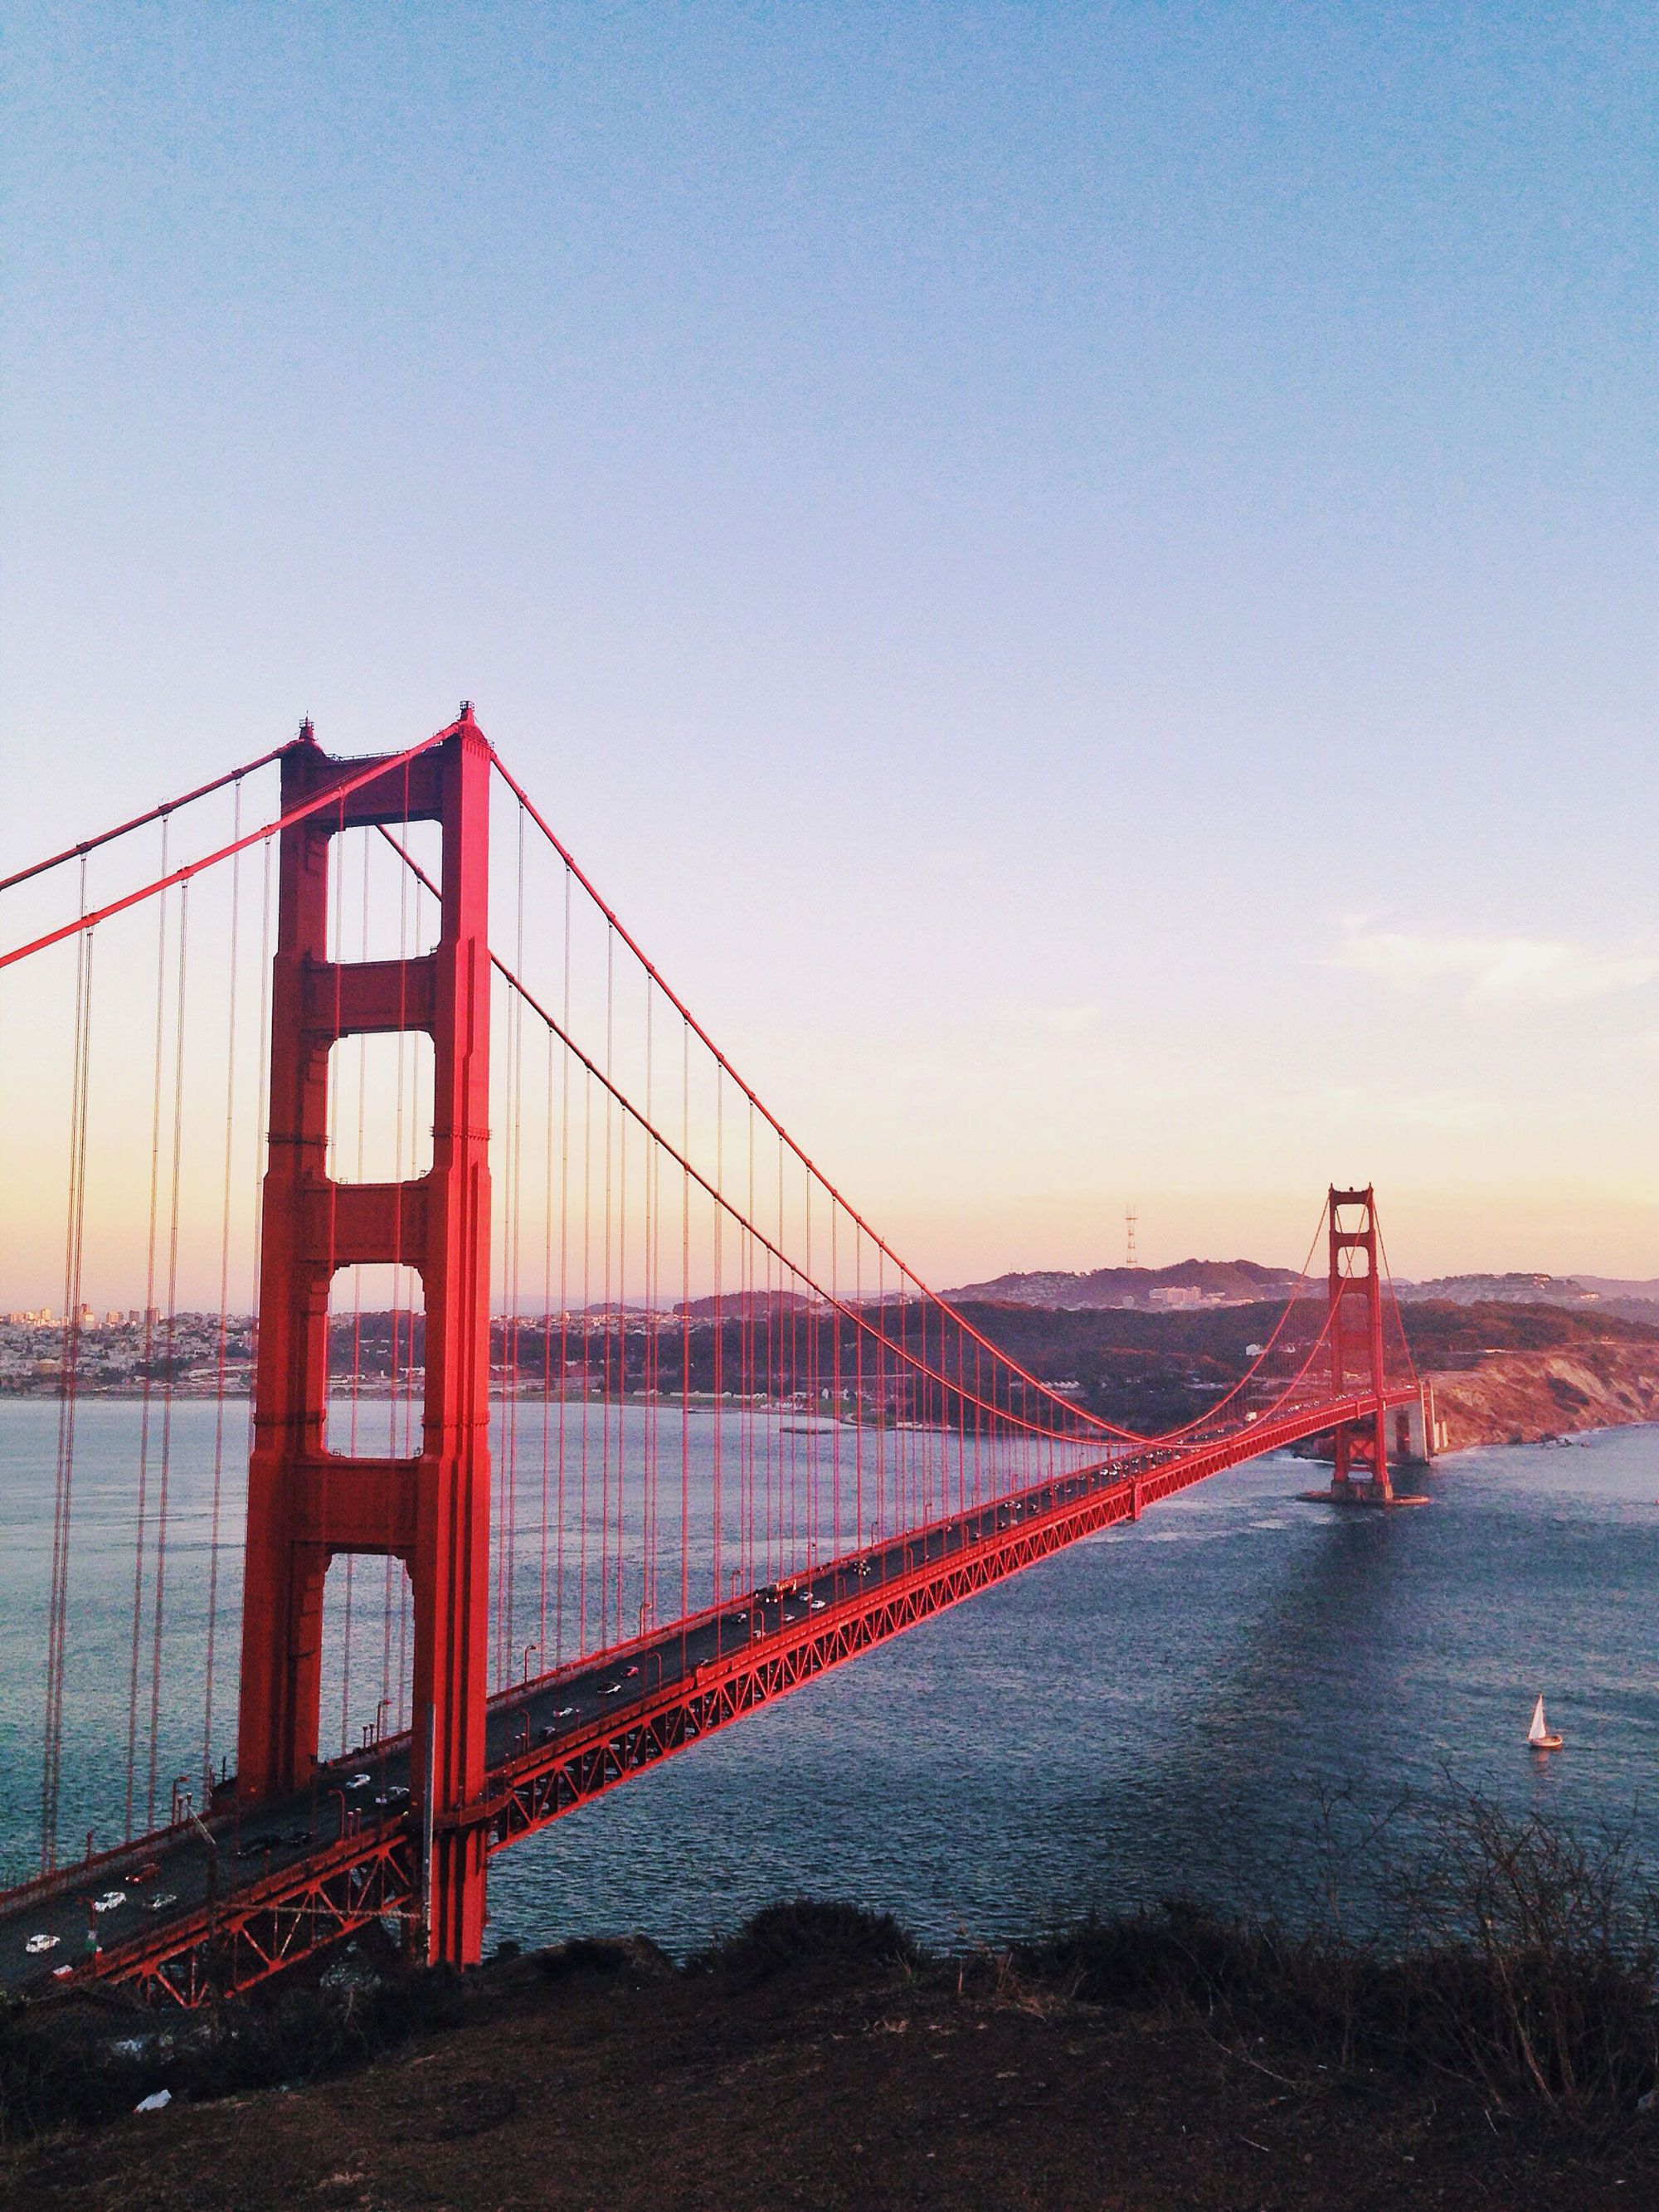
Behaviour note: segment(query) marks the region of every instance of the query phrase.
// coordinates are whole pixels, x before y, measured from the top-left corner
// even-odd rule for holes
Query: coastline
[[[1484,1446],[1535,1443],[1589,1431],[1659,1422],[1659,1345],[1610,1340],[1583,1342],[1549,1350],[1497,1352],[1485,1355],[1473,1366],[1431,1373],[1437,1418],[1446,1425],[1448,1453]]]
[[[1535,1443],[1595,1430],[1659,1423],[1659,1342],[1594,1340],[1538,1350],[1492,1349],[1475,1355],[1469,1364],[1424,1370],[1434,1393],[1436,1413],[1448,1431],[1443,1454],[1491,1446]],[[247,1402],[251,1378],[245,1370],[227,1375],[225,1385],[192,1376],[174,1385],[173,1401]],[[52,1402],[59,1395],[55,1382],[0,1387],[0,1403]],[[364,1379],[356,1394],[367,1402],[407,1399],[410,1380]],[[85,1390],[85,1402],[141,1403],[146,1395],[142,1386],[123,1383]],[[540,1389],[523,1386],[510,1395],[520,1400],[540,1400]],[[694,1390],[690,1400],[700,1407],[714,1404],[713,1394]],[[780,1404],[774,1411],[800,1419],[800,1408]],[[636,1401],[645,1407],[651,1400],[641,1392]],[[580,1395],[572,1393],[567,1402],[580,1404]]]

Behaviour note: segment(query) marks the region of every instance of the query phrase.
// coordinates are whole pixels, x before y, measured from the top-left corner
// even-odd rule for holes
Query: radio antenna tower
[[[1126,1267],[1129,1269],[1137,1268],[1136,1234],[1137,1215],[1133,1206],[1126,1206]]]

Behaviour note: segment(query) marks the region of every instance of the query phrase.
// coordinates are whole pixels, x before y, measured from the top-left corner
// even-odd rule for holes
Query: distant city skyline
[[[9,204],[0,873],[287,737],[308,712],[330,750],[384,750],[437,728],[462,697],[724,1048],[856,1204],[932,1283],[1120,1263],[1131,1200],[1143,1265],[1198,1257],[1298,1265],[1329,1180],[1372,1182],[1398,1272],[1659,1275],[1659,929],[1652,913],[1651,715],[1656,653],[1654,19],[1638,9],[1259,10],[488,7],[118,11],[74,5],[13,9],[3,149]],[[51,1234],[0,1253],[6,1307],[57,1302]],[[182,1255],[189,1304],[216,1292],[216,1245],[205,1232]],[[91,1302],[139,1304],[143,1271]],[[21,1034],[0,975],[0,1036]]]

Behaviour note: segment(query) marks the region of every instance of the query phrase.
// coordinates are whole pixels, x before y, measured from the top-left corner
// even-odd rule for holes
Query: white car
[[[102,1914],[118,1907],[126,1902],[126,1892],[112,1888],[93,1901],[93,1910],[95,1913]]]
[[[41,1932],[29,1937],[25,1947],[27,1954],[33,1956],[45,1954],[59,1945],[61,1939],[57,1934]]]
[[[357,1791],[370,1786],[372,1777],[368,1772],[361,1772],[352,1776],[343,1786],[349,1791]]]

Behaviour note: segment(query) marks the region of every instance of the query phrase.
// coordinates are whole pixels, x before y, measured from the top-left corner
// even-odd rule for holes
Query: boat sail
[[[1563,1741],[1561,1735],[1549,1731],[1545,1716],[1544,1700],[1541,1692],[1537,1698],[1527,1740],[1529,1747],[1534,1750],[1550,1750],[1561,1747]]]

